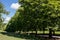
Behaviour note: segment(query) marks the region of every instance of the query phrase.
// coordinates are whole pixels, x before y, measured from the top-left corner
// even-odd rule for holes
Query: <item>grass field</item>
[[[38,40],[37,38],[33,37],[30,35],[29,36],[25,34],[15,35],[17,34],[11,33],[3,33],[5,32],[0,30],[0,40]],[[57,31],[54,33],[59,34],[60,34],[60,31]],[[45,31],[46,34],[50,33],[48,32],[50,31]],[[39,32],[38,30],[38,33],[44,33],[41,31]],[[41,38],[39,38],[39,40],[41,40]]]
[[[21,38],[10,36],[4,35],[0,33],[0,40],[26,40],[28,39]]]
[[[18,38],[5,35],[0,34],[0,40],[25,40],[27,39]]]
[[[7,34],[8,35],[1,34],[1,32],[4,32],[0,30],[0,40],[27,40],[29,39],[22,38],[11,36]]]
[[[19,35],[12,33],[5,33],[4,31],[0,31],[0,40],[38,40],[36,38],[29,35],[29,36],[25,34],[17,34]]]

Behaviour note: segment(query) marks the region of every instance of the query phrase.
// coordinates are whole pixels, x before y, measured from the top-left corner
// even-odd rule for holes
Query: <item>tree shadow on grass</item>
[[[36,35],[25,34],[21,34],[13,33],[9,32],[11,33],[7,32],[1,32],[1,34],[14,37],[20,38],[28,40],[44,40],[46,39],[39,37],[34,36]]]

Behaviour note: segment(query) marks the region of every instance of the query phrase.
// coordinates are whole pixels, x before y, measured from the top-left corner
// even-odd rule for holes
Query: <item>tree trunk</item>
[[[45,31],[43,29],[43,34],[45,34]]]
[[[35,27],[35,31],[37,35],[37,29]]]
[[[37,35],[37,31],[36,29],[36,33]]]
[[[33,29],[32,32],[33,34]]]
[[[43,34],[45,34],[45,28],[43,28]]]

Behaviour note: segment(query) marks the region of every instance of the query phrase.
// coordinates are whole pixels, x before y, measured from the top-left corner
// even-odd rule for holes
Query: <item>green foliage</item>
[[[10,13],[4,9],[4,5],[0,2],[0,26],[1,28],[4,20],[4,17],[3,19],[2,14],[4,14],[8,15]]]
[[[58,0],[19,0],[19,2],[21,5],[21,6],[17,11],[13,18],[12,17],[11,22],[8,23],[11,23],[10,27],[12,27],[12,25],[15,30],[24,31],[32,31],[30,30],[34,31],[33,30],[37,32],[37,30],[41,30],[40,29],[44,31],[45,29],[46,28],[53,27],[51,28],[55,27],[55,26],[60,24],[60,2],[59,4],[60,1]]]

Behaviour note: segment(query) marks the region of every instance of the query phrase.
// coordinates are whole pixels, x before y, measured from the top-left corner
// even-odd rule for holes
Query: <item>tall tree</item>
[[[60,21],[59,21],[60,20],[60,3],[59,3],[60,1],[59,0],[19,0],[20,5],[21,4],[21,7],[17,11],[15,16],[17,16],[17,13],[20,13],[18,14],[18,17],[15,18],[14,20],[15,20],[14,23],[16,23],[15,25],[17,25],[15,26],[19,30],[27,31],[27,30],[33,30],[33,31],[36,31],[36,34],[37,34],[37,32],[39,29],[42,29],[44,32],[45,28],[47,28],[48,27],[49,28],[49,27],[52,27],[52,28],[59,24]],[[19,24],[20,24],[20,25]],[[17,27],[18,26],[18,27]],[[19,29],[18,28],[19,28]]]
[[[60,22],[58,21],[60,19],[59,17],[60,17],[60,6],[59,6],[60,4],[59,3],[60,1],[59,0],[19,0],[19,3],[21,3],[22,5],[21,7],[22,9],[21,8],[19,12],[23,15],[24,18],[24,21],[25,23],[24,24],[26,24],[27,23],[27,21],[33,23],[34,22],[33,26],[34,28],[33,29],[35,29],[36,33],[39,28],[39,27],[42,28],[44,31],[46,27],[52,27],[52,28],[54,27],[58,24],[57,22]],[[21,10],[23,10],[23,12]],[[31,20],[33,20],[31,21]],[[32,22],[32,21],[34,21]],[[40,24],[38,25],[38,24]],[[32,25],[32,24],[31,24]],[[40,26],[39,26],[40,25]]]
[[[9,14],[9,12],[4,9],[4,5],[0,2],[0,27],[2,23],[4,19],[3,20],[2,14]]]

